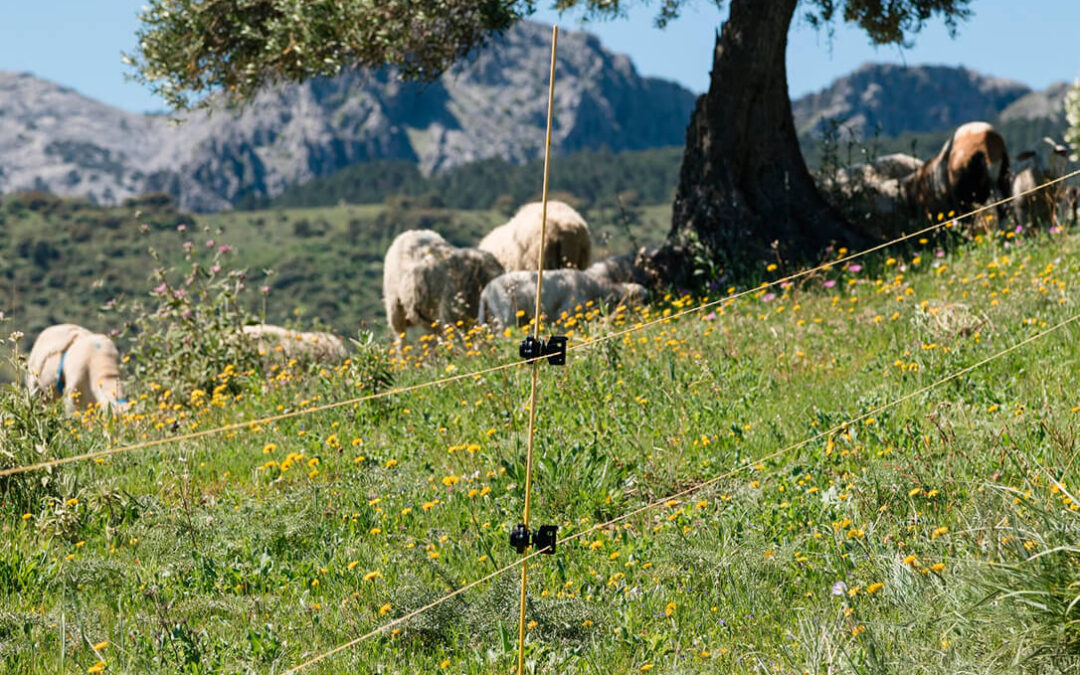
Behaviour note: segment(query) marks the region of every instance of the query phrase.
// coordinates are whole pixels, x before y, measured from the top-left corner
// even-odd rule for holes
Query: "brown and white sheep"
[[[278,352],[285,360],[292,359],[329,363],[344,361],[347,357],[346,347],[338,336],[325,332],[304,332],[287,329],[276,325],[258,324],[243,326],[242,330],[244,334],[255,341],[261,356],[271,356]]]
[[[402,233],[391,244],[385,258],[383,291],[388,323],[399,343],[410,326],[420,326],[432,333],[434,324],[450,324],[475,318],[481,292],[487,283],[505,271],[492,253],[475,249],[454,247],[432,230],[413,230]]]
[[[60,324],[45,329],[35,341],[27,361],[27,386],[31,393],[52,401],[63,396],[65,411],[69,414],[93,404],[110,407],[125,407],[128,402],[124,399],[119,367],[120,357],[117,348],[110,338],[73,324]]]
[[[938,154],[913,173],[901,180],[901,193],[907,200],[907,206],[912,215],[919,219],[937,220],[936,215],[952,212],[959,214],[989,201],[991,197],[1006,198],[1012,193],[1009,177],[1009,158],[1003,137],[987,122],[972,122],[959,126],[946,142]],[[1004,216],[1005,211],[1002,207],[999,214]]]
[[[545,271],[542,282],[543,286],[541,312],[550,320],[557,320],[564,316],[571,316],[581,307],[586,307],[590,303],[603,304],[609,307],[620,303],[631,304],[642,302],[647,298],[647,290],[637,283],[614,283],[601,280],[581,270],[561,269]],[[531,321],[535,313],[537,272],[527,271],[516,271],[507,273],[491,281],[484,289],[480,299],[479,322],[504,327],[526,324]]]
[[[523,205],[510,221],[496,228],[483,238],[477,248],[492,253],[506,271],[536,270],[539,253],[542,212],[542,202],[534,202]],[[587,223],[579,213],[566,203],[559,201],[548,201],[543,269],[575,268],[583,270],[589,266],[591,258],[591,240]]]

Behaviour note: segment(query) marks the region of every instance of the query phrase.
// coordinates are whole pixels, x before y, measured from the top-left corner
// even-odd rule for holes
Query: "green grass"
[[[539,556],[530,574],[528,671],[553,673],[863,673],[1054,672],[1077,659],[1075,615],[1068,610],[1078,571],[1080,528],[1069,494],[1077,483],[1079,330],[1075,324],[835,435],[723,479],[698,493],[561,546],[555,556]],[[58,468],[42,490],[39,473],[4,481],[0,521],[0,664],[9,673],[85,672],[101,658],[109,672],[281,672],[515,560],[506,533],[521,518],[529,371],[519,368],[355,406]],[[532,523],[558,523],[565,537],[803,440],[983,359],[1077,312],[1080,241],[1074,233],[966,242],[939,258],[933,242],[825,275],[572,353],[566,368],[542,367]],[[509,673],[516,659],[518,573],[514,571],[309,669],[318,673]],[[48,452],[65,455],[176,433],[347,399],[357,390],[338,371],[288,370],[267,381],[257,374],[235,376],[242,395],[198,407],[174,401],[152,382],[132,383],[141,399],[136,414],[108,428],[90,418],[58,430]],[[399,387],[514,360],[517,337],[471,336],[413,348],[394,364]],[[23,422],[1,427],[0,448],[34,455],[12,435]],[[27,406],[9,391],[0,400],[1,425]],[[573,326],[576,339],[620,327],[593,321]],[[671,298],[648,310],[648,318],[692,303]],[[60,414],[54,407],[20,419]],[[246,227],[237,215],[226,233]]]

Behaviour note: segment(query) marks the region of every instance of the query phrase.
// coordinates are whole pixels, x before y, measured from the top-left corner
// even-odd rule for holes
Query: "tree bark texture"
[[[706,258],[711,265],[726,271],[744,270],[769,261],[783,264],[813,260],[831,243],[855,248],[868,240],[821,197],[802,157],[791,111],[785,63],[787,36],[799,0],[731,0],[730,16],[717,36],[709,91],[698,99],[687,133],[686,147],[674,208],[669,242],[654,260],[656,271],[671,282],[690,283],[685,274],[691,258]]]

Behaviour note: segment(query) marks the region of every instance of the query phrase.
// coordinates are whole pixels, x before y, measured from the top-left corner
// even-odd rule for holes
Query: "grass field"
[[[536,557],[530,575],[528,673],[1067,673],[1080,656],[1073,606],[1080,561],[1076,454],[1080,411],[1078,327],[1072,323],[936,388],[918,390],[1056,325],[1079,311],[1080,239],[1067,233],[976,238],[945,250],[928,241],[572,352],[566,368],[542,367],[532,523],[557,523],[564,539],[671,494],[716,479],[703,489],[561,545],[556,555]],[[452,333],[411,347],[402,359],[371,347],[342,368],[284,367],[263,374],[223,369],[220,388],[176,400],[169,382],[133,382],[138,406],[117,423],[90,416],[68,422],[13,389],[0,395],[0,465],[9,466],[242,422],[238,430],[0,479],[0,662],[4,673],[282,672],[516,560],[506,534],[521,518],[529,372],[523,367],[272,423],[250,422],[265,415],[301,410],[356,396],[358,367],[391,367],[397,388],[514,361],[518,336]],[[309,668],[316,673],[508,673],[516,664],[518,572],[514,570]],[[695,305],[689,297],[663,299],[649,309],[610,318],[577,317],[566,328],[577,342]],[[790,451],[784,449],[851,420],[856,422]],[[236,215],[223,222],[228,233],[245,227]]]

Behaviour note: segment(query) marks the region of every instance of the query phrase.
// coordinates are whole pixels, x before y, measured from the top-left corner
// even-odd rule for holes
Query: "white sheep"
[[[598,261],[589,266],[585,271],[591,276],[602,281],[613,283],[630,283],[647,284],[649,280],[647,271],[640,261],[654,256],[658,250],[654,247],[647,248],[643,247],[637,251],[614,256]]]
[[[31,393],[52,401],[63,396],[65,411],[69,414],[93,404],[119,408],[127,407],[128,403],[124,398],[119,369],[120,358],[117,348],[110,338],[73,324],[60,324],[45,329],[36,339],[27,361],[27,386]]]
[[[536,270],[539,253],[542,212],[542,202],[534,202],[522,206],[510,221],[496,228],[483,238],[477,247],[494,255],[506,271]],[[559,201],[548,201],[543,269],[571,268],[584,269],[589,266],[591,258],[591,241],[587,223],[579,213],[566,203]]]
[[[344,343],[338,336],[325,332],[307,332],[295,331],[274,325],[257,324],[243,326],[242,330],[244,334],[255,341],[261,356],[269,356],[272,352],[279,353],[285,359],[296,359],[330,363],[343,361],[348,357]]]
[[[503,268],[492,254],[476,249],[454,247],[437,233],[429,230],[415,230],[402,233],[392,243],[385,257],[383,292],[388,322],[399,344],[409,326],[420,326],[432,333],[434,324],[451,324],[475,317],[480,294],[489,281],[503,273]]]
[[[601,280],[583,271],[568,269],[544,271],[541,313],[551,320],[557,320],[564,316],[571,316],[591,303],[608,307],[621,303],[632,304],[644,301],[647,297],[647,290],[637,283],[614,283]],[[526,324],[531,321],[535,313],[537,273],[529,271],[516,271],[507,273],[491,281],[484,289],[480,299],[479,322],[504,327]]]
[[[1068,147],[1060,144],[1046,136],[1032,149],[1019,154],[1015,165],[1012,169],[1012,194],[1016,195],[1033,190],[1050,181],[1058,178],[1064,174],[1068,163]],[[1064,200],[1065,190],[1058,184],[1014,199],[1012,203],[1013,214],[1017,224],[1048,227],[1058,222],[1058,208]]]

